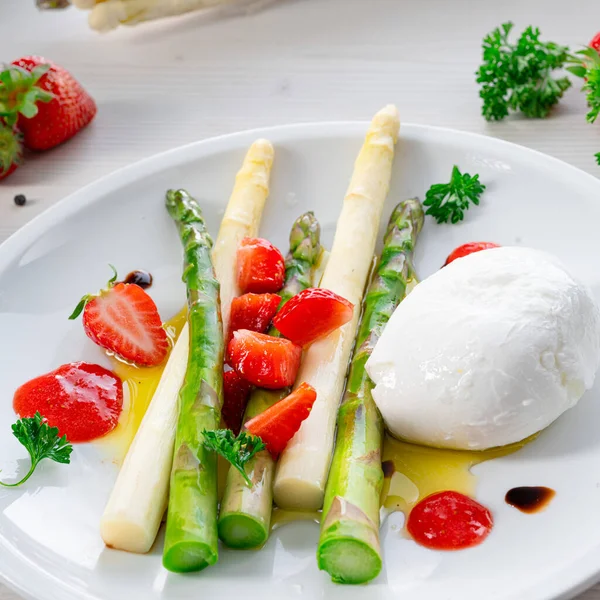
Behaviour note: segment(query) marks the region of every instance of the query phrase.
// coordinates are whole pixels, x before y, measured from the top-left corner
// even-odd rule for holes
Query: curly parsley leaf
[[[255,455],[266,448],[261,438],[242,431],[236,438],[230,429],[219,429],[210,431],[204,430],[203,435],[204,439],[203,443],[206,448],[214,451],[222,456],[241,473],[251,488],[252,484],[245,470],[246,463]]]
[[[539,40],[540,32],[538,28],[528,26],[514,44],[509,41],[509,35],[513,27],[513,23],[507,22],[487,35],[483,41],[483,62],[477,72],[477,83],[481,84],[480,96],[483,101],[482,114],[486,120],[503,120],[511,111],[522,112],[526,117],[542,118],[547,116],[571,84],[567,77],[552,78],[553,71],[562,67],[571,58],[568,48],[551,42],[543,42]]]
[[[571,65],[566,69],[578,77],[584,78],[584,84],[582,89],[586,94],[588,105],[590,109],[586,117],[588,123],[593,123],[600,114],[600,54],[593,48],[589,47],[575,53],[571,60]]]
[[[0,485],[7,487],[16,487],[28,480],[35,470],[37,466],[43,459],[47,458],[61,464],[69,464],[72,446],[67,440],[66,435],[60,437],[58,428],[49,426],[40,413],[36,412],[35,416],[31,418],[22,418],[12,425],[13,434],[21,444],[25,447],[31,458],[31,466],[28,472],[20,481],[13,483],[5,483],[0,481]]]
[[[472,176],[467,173],[462,174],[456,165],[452,169],[451,181],[447,184],[433,184],[427,192],[423,204],[428,207],[425,213],[432,216],[440,223],[450,222],[454,224],[462,220],[465,212],[471,204],[479,205],[481,195],[486,187],[479,180],[479,175]]]

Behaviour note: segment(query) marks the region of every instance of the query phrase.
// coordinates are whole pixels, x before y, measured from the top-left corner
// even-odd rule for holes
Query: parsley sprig
[[[440,223],[450,222],[454,224],[462,220],[471,203],[479,205],[481,195],[486,187],[479,180],[479,175],[472,176],[467,173],[462,174],[458,167],[454,165],[449,184],[433,184],[426,193],[423,205],[428,207],[425,213],[432,216]]]
[[[236,437],[230,429],[220,429],[209,431],[205,430],[203,433],[204,439],[204,446],[222,456],[236,468],[243,476],[250,487],[253,485],[246,472],[245,467],[246,463],[255,455],[266,448],[261,438],[247,433],[243,431]]]
[[[476,73],[477,83],[481,84],[480,96],[483,100],[482,113],[486,120],[502,120],[512,111],[519,111],[528,117],[545,118],[570,86],[572,82],[566,77],[553,78],[553,72],[562,67],[572,58],[567,47],[551,42],[541,42],[539,28],[528,26],[514,44],[508,39],[514,24],[508,21],[492,31],[483,39],[483,63]]]
[[[600,152],[595,155],[595,156],[598,163],[600,166]]]
[[[44,420],[41,413],[37,412],[33,418],[22,418],[12,425],[13,434],[21,444],[25,447],[31,458],[31,466],[26,475],[20,480],[14,483],[5,483],[0,481],[0,485],[7,487],[16,487],[27,481],[31,476],[40,462],[47,458],[61,464],[69,464],[72,446],[67,440],[66,435],[60,437],[58,428],[49,426]]]
[[[572,64],[566,68],[576,76],[584,78],[584,84],[582,89],[586,94],[588,105],[590,109],[586,117],[588,123],[593,123],[600,114],[600,54],[594,48],[588,47],[575,53],[571,60]]]

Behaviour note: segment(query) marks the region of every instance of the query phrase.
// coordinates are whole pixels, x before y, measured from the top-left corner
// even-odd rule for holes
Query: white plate
[[[193,576],[169,575],[160,564],[161,541],[150,555],[138,556],[105,549],[98,533],[98,522],[117,470],[110,447],[91,444],[77,446],[70,467],[47,462],[23,488],[0,490],[0,574],[13,587],[35,600],[140,600],[196,598],[244,598],[248,600],[277,600],[284,598],[340,600],[410,598],[422,600],[542,600],[571,597],[600,577],[600,384],[575,408],[518,454],[481,464],[478,498],[495,513],[495,530],[481,546],[461,553],[431,553],[402,538],[396,526],[403,518],[396,514],[383,528],[385,567],[379,578],[367,586],[347,587],[332,584],[315,563],[317,524],[295,523],[278,530],[260,552],[222,551],[218,565]],[[341,123],[290,126],[227,136],[178,149],[126,168],[78,192],[22,229],[0,248],[0,398],[0,466],[6,479],[27,467],[23,450],[10,434],[12,394],[18,385],[63,363],[76,360],[103,361],[102,353],[85,337],[80,322],[68,322],[67,315],[84,292],[95,290],[107,277],[107,263],[115,264],[122,275],[135,268],[146,268],[156,277],[151,292],[166,319],[184,303],[184,288],[180,282],[181,244],[163,206],[165,189],[184,186],[201,201],[211,229],[215,232],[246,148],[258,136],[269,137],[277,147],[271,194],[261,233],[283,248],[293,219],[304,210],[314,209],[324,228],[326,244],[330,242],[352,166],[367,124]],[[488,187],[482,205],[469,211],[463,225],[441,227],[428,220],[418,245],[417,268],[422,278],[436,270],[453,247],[465,241],[485,240],[536,247],[554,253],[600,297],[600,181],[550,157],[494,139],[435,128],[404,125],[386,215],[401,198],[423,194],[431,183],[447,181],[453,163],[471,173],[477,172]],[[517,485],[546,485],[558,492],[547,511],[528,516],[504,504],[505,491]]]

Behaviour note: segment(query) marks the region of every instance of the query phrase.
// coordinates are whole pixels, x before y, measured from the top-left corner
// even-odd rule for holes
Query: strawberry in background
[[[35,56],[27,56],[15,61],[0,73],[0,180],[11,174],[22,163],[23,147],[37,151],[48,150],[68,140],[88,124],[95,116],[97,108],[93,99],[70,73],[61,67],[43,58]]]

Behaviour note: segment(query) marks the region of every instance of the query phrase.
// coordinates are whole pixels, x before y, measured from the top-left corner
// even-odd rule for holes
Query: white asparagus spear
[[[71,0],[72,4],[76,6],[76,7],[80,9],[87,10],[92,9],[96,5],[107,0]]]
[[[189,333],[186,323],[170,356],[158,386],[120,471],[100,523],[100,533],[107,546],[136,553],[144,553],[149,551],[156,537],[167,503],[177,416],[177,397],[187,369]],[[272,145],[267,140],[257,140],[249,149],[237,177],[212,253],[215,271],[221,285],[220,299],[223,306],[223,325],[226,332],[225,313],[228,321],[230,302],[238,293],[235,263],[237,247],[244,236],[257,236],[264,206],[269,190],[269,178],[274,153]]]
[[[231,300],[241,294],[237,282],[237,274],[236,255],[239,244],[244,237],[256,237],[262,214],[269,191],[269,181],[274,152],[272,145],[266,140],[257,140],[251,147],[246,155],[241,169],[237,174],[234,188],[221,223],[219,233],[212,252],[213,263],[221,288],[220,292],[223,329],[226,336],[228,330]]]
[[[325,271],[329,258],[330,253],[326,250],[322,249],[318,262],[313,272],[313,279],[312,279],[314,287],[319,287]]]
[[[76,0],[86,8],[93,8],[88,19],[91,28],[98,31],[108,31],[121,25],[135,25],[141,22],[180,15],[190,12],[225,5],[234,4],[240,0],[109,0],[98,2],[91,0]]]
[[[129,449],[102,517],[100,525],[101,536],[107,546],[138,553],[148,552],[153,544],[167,504],[169,480],[171,469],[177,413],[176,409],[179,390],[182,385],[187,367],[189,336],[189,330],[186,322],[172,351],[158,386],[137,433]]]
[[[343,327],[311,345],[306,352],[296,380],[298,385],[305,381],[317,390],[317,399],[310,414],[280,457],[274,485],[274,498],[277,505],[282,508],[314,510],[322,507],[325,487],[333,449],[337,408],[341,397],[360,312],[363,293],[372,262],[382,209],[389,188],[395,145],[399,129],[399,120],[397,108],[390,105],[379,111],[374,117],[362,148],[354,166],[354,170],[338,221],[334,241],[320,286],[332,290],[354,304],[354,318]]]

